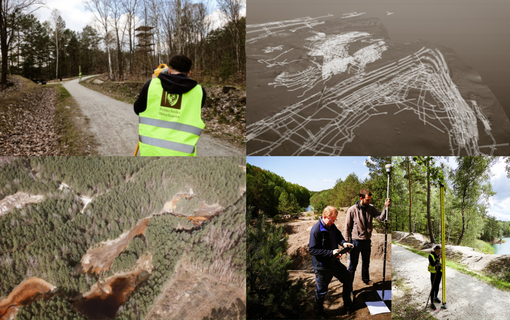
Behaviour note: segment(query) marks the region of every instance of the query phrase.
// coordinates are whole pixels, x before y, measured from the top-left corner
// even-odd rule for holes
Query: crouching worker
[[[352,307],[351,295],[352,289],[352,277],[345,266],[339,260],[340,257],[339,252],[338,245],[353,248],[352,244],[346,242],[340,231],[337,228],[334,223],[339,212],[333,206],[329,206],[324,209],[323,214],[318,223],[313,226],[310,233],[309,246],[309,251],[312,256],[312,263],[315,274],[317,288],[315,296],[315,303],[314,307],[316,316],[324,316],[324,310],[323,305],[325,296],[328,290],[328,286],[334,276],[343,284],[343,289],[342,296],[346,313],[352,313]]]
[[[442,278],[441,259],[441,248],[438,244],[434,248],[433,252],[431,252],[428,258],[429,260],[428,270],[430,273],[430,278],[432,287],[430,296],[431,302],[431,309],[436,310],[435,302],[439,303],[441,302],[438,298],[439,286]]]
[[[201,108],[204,104],[206,99],[205,90],[194,80],[190,79],[192,61],[184,55],[175,55],[169,61],[169,68],[160,72],[157,78],[147,81],[134,105],[134,112],[140,116],[139,123],[139,148],[141,156],[196,156],[196,145],[205,125],[201,118]]]

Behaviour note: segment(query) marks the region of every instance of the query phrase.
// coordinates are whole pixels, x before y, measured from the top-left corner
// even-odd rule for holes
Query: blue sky
[[[247,157],[247,163],[273,172],[281,176],[287,181],[298,184],[307,188],[312,191],[319,191],[332,188],[338,178],[345,179],[349,174],[354,172],[361,180],[367,177],[369,172],[368,168],[363,164],[368,157]],[[490,198],[490,203],[489,214],[499,220],[510,221],[510,180],[506,175],[504,159],[502,156],[498,161],[491,169],[492,176],[491,183],[496,195]],[[448,161],[441,159],[440,161],[453,168],[458,167],[454,157],[450,157]]]
[[[283,177],[286,181],[301,185],[312,191],[319,191],[332,188],[338,178],[344,179],[353,172],[362,180],[368,176],[369,170],[364,164],[365,160],[369,157],[247,157],[247,163],[270,171]]]

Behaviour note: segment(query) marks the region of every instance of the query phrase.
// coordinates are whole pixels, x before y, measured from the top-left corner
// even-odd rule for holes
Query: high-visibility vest
[[[433,267],[430,263],[430,262],[429,260],[428,271],[432,273],[436,273],[436,269],[434,265]],[[430,255],[432,258],[435,263],[435,259],[436,260],[434,255],[431,253]]]
[[[147,100],[147,107],[145,111],[139,114],[140,118],[139,123],[139,148],[141,156],[196,156],[196,145],[205,125],[201,118],[201,105],[203,93],[200,85],[196,85],[193,89],[186,93],[182,94],[171,94],[165,91],[162,86],[160,78],[153,78],[149,86]]]

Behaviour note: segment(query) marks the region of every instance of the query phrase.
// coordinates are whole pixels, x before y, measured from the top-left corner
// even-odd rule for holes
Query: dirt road
[[[510,319],[510,310],[507,305],[510,300],[510,292],[502,291],[486,283],[447,267],[446,270],[446,301],[448,309],[439,309],[439,311],[433,311],[428,308],[430,314],[437,319]],[[398,277],[404,280],[405,285],[410,288],[412,303],[424,307],[430,290],[430,278],[427,269],[428,264],[427,259],[404,248],[397,245],[392,245],[392,268]],[[404,294],[404,291],[393,285],[393,297],[396,299]],[[441,300],[442,292],[442,286],[438,296]],[[435,306],[439,307],[440,303]]]
[[[86,117],[90,119],[90,130],[95,136],[99,144],[97,149],[99,156],[130,156],[134,153],[138,139],[138,117],[133,111],[132,105],[122,102],[116,100],[80,85],[78,79],[64,82],[63,85],[75,99]],[[197,156],[225,156],[244,155],[246,150],[229,144],[206,134],[202,134],[197,146]]]

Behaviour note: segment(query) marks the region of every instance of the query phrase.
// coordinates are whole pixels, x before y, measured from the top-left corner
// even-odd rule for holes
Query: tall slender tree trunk
[[[181,22],[182,24],[181,17],[182,16],[181,9],[181,0],[177,0],[177,7],[178,5],[177,12],[178,16],[177,37],[177,54],[179,54],[182,52],[181,43]]]
[[[0,1],[0,49],[2,58],[2,62],[1,83],[3,85],[7,84],[8,60],[8,52],[7,35],[7,31],[6,18],[4,17],[5,13],[3,11],[3,1]]]
[[[109,71],[109,79],[112,80],[113,80],[112,75],[113,72],[112,71],[111,59],[110,50],[107,44],[108,59]]]
[[[430,158],[427,162],[427,220],[429,232],[429,235],[431,243],[436,243],[435,238],[433,233],[433,229],[431,220],[430,207],[430,193],[431,189],[430,182]]]
[[[466,189],[464,189],[463,195],[463,199],[461,208],[462,222],[462,230],[458,240],[457,245],[460,245],[462,241],[463,237],[465,233],[466,228],[464,227],[466,226],[465,219],[465,215],[464,213],[465,209],[465,205]]]
[[[412,221],[412,188],[411,184],[412,184],[410,168],[410,160],[409,156],[407,156],[408,166],[408,175],[409,193],[409,230],[410,234],[413,234]]]

